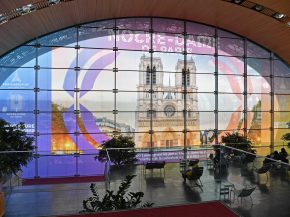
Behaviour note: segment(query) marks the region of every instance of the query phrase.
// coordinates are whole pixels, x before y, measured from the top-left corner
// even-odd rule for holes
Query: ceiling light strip
[[[35,11],[39,10],[61,3],[70,2],[75,0],[43,0],[38,2],[32,3],[19,7],[8,12],[3,12],[5,13],[0,14],[0,25],[1,25],[8,22],[9,21],[21,16],[31,13]]]
[[[261,13],[274,19],[278,21],[287,24],[290,28],[290,19],[287,15],[277,11],[271,9],[259,4],[246,0],[221,0],[223,1],[244,7],[250,9],[251,9],[259,13]]]

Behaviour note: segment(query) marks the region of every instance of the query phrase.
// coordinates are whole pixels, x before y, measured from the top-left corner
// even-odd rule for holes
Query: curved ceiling
[[[289,26],[270,17],[239,5],[220,0],[117,0],[74,0],[51,6],[17,18],[10,21],[4,24],[0,25],[0,55],[34,38],[66,27],[97,20],[121,17],[148,16],[153,16],[184,19],[203,23],[216,26],[246,37],[272,51],[290,64],[290,26]],[[290,4],[289,0],[251,0],[251,1],[282,13],[290,17]],[[36,3],[40,0],[1,0],[0,14],[31,3]]]

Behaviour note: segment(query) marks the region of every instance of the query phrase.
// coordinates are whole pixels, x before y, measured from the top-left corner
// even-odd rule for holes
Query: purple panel
[[[150,18],[126,18],[122,19],[117,19],[117,27],[120,29],[140,30],[149,31],[150,27]]]
[[[35,176],[35,159],[31,160],[33,161],[30,161],[26,167],[22,167],[22,178],[34,178]]]
[[[95,151],[95,155],[82,155],[78,158],[78,163],[79,175],[104,175],[104,172],[105,164],[100,162],[99,161],[94,159],[95,156],[98,152]]]
[[[149,32],[145,32],[129,30],[118,30],[116,37],[117,48],[122,49],[137,50],[148,51],[150,48],[151,40],[151,36]]]
[[[241,37],[233,33],[228,32],[220,29],[218,29],[217,32],[218,37],[232,38],[236,38],[240,39]]]
[[[247,56],[250,57],[267,58],[271,57],[270,56],[270,52],[269,52],[263,48],[249,41],[247,41]]]
[[[180,53],[184,51],[184,38],[182,35],[172,34],[158,33],[154,33],[153,36],[153,48],[155,51],[170,52]]]
[[[274,68],[274,75],[277,76],[285,76],[290,77],[290,69],[289,65],[288,65],[282,61],[280,60],[276,60],[273,62]]]
[[[212,27],[205,25],[197,23],[187,22],[186,25],[186,30],[187,34],[200,35],[210,36],[214,36],[215,34],[215,29]]]
[[[76,158],[73,156],[41,156],[38,160],[39,164],[38,166],[39,172],[39,176],[42,177],[57,177],[74,176],[76,173]]]
[[[188,53],[205,54],[214,54],[215,52],[215,39],[214,37],[206,36],[201,36],[189,35],[187,38],[186,42],[187,44],[187,51]]]
[[[86,38],[81,38],[79,42],[80,47],[83,48],[87,48],[93,51],[91,48],[98,48],[113,49],[113,48],[115,44],[115,34],[113,30],[111,29],[97,29],[80,28],[80,34],[82,34],[82,31],[90,37]]]
[[[235,39],[223,38],[219,38],[218,41],[218,53],[219,55],[234,56],[243,56],[244,54],[244,45],[243,40]]]
[[[168,151],[154,151],[152,155],[152,161],[159,161],[174,162],[178,162],[184,158],[184,152],[181,150],[177,150],[175,151],[172,150]],[[188,150],[187,153],[187,159],[195,159],[204,160],[206,159],[208,154],[208,150]],[[151,161],[151,154],[148,152],[143,152],[137,154],[138,163],[145,163]]]
[[[161,32],[176,33],[183,33],[184,31],[184,22],[179,20],[166,19],[160,18],[153,18],[153,30],[157,32]]]

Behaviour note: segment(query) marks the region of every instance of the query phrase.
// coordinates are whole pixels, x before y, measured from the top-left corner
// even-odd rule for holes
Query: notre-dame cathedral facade
[[[168,76],[169,80],[169,84],[164,85],[164,76],[162,60],[158,57],[153,57],[152,76],[150,70],[150,66],[151,58],[144,55],[140,58],[139,71],[140,69],[139,84],[137,87],[138,93],[137,103],[136,124],[135,124],[137,132],[141,132],[135,135],[136,142],[136,146],[141,148],[151,147],[151,140],[153,147],[167,147],[184,146],[185,141],[187,146],[200,145],[199,121],[198,104],[196,81],[196,67],[193,59],[187,61],[186,73],[182,73],[184,70],[184,60],[178,60],[175,67],[174,80],[171,85],[170,76]],[[188,94],[186,96],[186,106],[185,103],[183,91],[185,86],[185,81]],[[184,127],[186,124],[186,142],[184,137]],[[151,84],[154,91],[150,92]],[[186,115],[183,109],[187,110]],[[185,122],[184,115],[187,117]]]

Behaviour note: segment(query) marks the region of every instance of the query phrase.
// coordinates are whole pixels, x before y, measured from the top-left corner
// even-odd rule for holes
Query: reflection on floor
[[[120,183],[127,174],[137,174],[131,186],[131,191],[143,191],[145,194],[143,201],[151,201],[156,206],[179,204],[198,203],[203,201],[222,200],[235,211],[243,216],[267,217],[268,216],[283,217],[290,216],[289,202],[290,198],[290,183],[288,175],[288,171],[271,171],[268,182],[265,174],[257,175],[253,169],[249,167],[237,165],[232,165],[221,175],[215,174],[212,169],[208,169],[203,161],[204,167],[204,173],[201,179],[203,187],[193,187],[189,181],[184,183],[179,171],[179,165],[174,163],[168,163],[165,167],[165,175],[157,169],[153,171],[147,171],[145,176],[143,166],[120,167],[111,169],[111,180],[110,189],[117,189]],[[49,216],[71,214],[75,214],[82,210],[82,201],[90,196],[89,187],[90,183],[74,183],[70,184],[41,185],[33,186],[24,186],[14,187],[11,191],[6,193],[6,216]],[[242,207],[238,200],[233,201],[233,194],[230,200],[229,195],[220,195],[220,187],[229,183],[233,183],[237,189],[247,185],[257,186],[255,190],[252,194],[253,202],[253,206],[249,197],[243,199]],[[105,191],[105,183],[97,182],[101,193]]]

